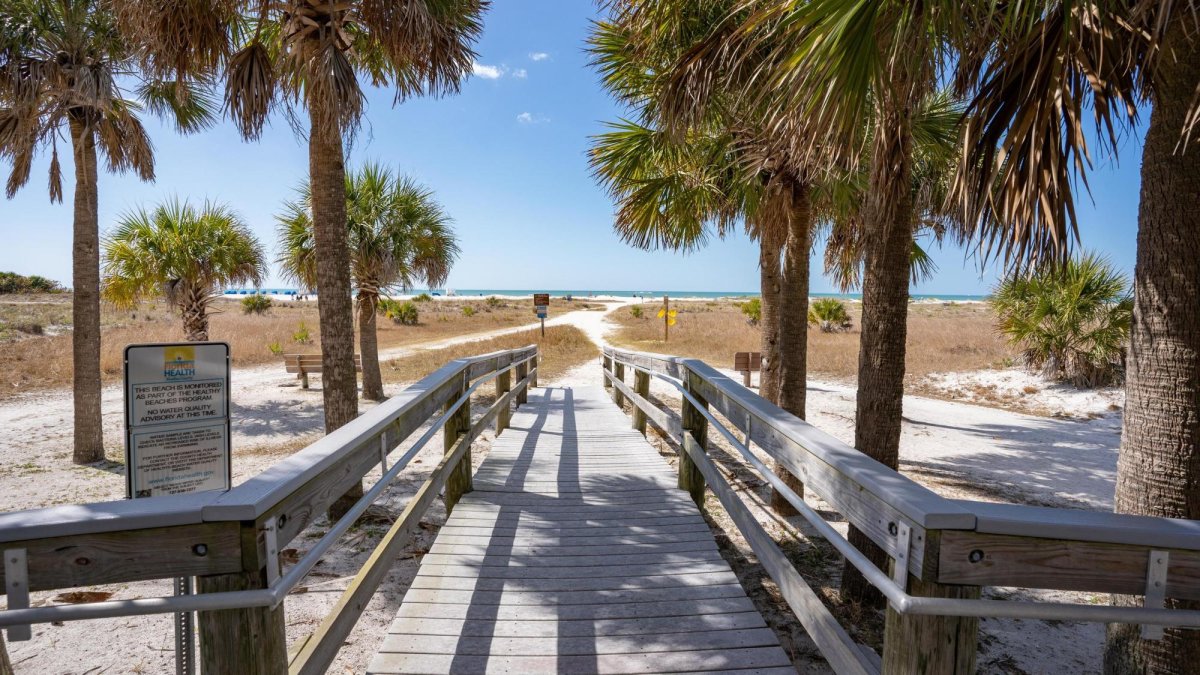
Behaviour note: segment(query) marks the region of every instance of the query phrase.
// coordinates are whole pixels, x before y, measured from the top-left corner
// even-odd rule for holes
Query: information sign
[[[125,351],[126,467],[127,496],[134,498],[230,489],[231,483],[229,398],[230,365],[228,343],[197,343],[129,345]]]

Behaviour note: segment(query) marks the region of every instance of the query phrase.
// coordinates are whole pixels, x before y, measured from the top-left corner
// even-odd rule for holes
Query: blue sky
[[[590,176],[587,165],[588,138],[621,112],[599,85],[583,48],[595,4],[584,0],[511,0],[495,3],[486,17],[476,72],[459,95],[438,100],[416,99],[393,107],[390,91],[371,91],[366,121],[352,149],[351,165],[369,159],[389,164],[431,186],[455,220],[463,252],[450,277],[450,288],[583,289],[714,291],[749,291],[757,288],[757,247],[743,236],[712,242],[706,249],[689,255],[632,250],[612,232],[612,203]],[[198,135],[183,138],[153,120],[147,122],[157,150],[157,182],[100,174],[100,224],[106,231],[123,211],[171,196],[227,201],[245,218],[275,258],[274,214],[307,174],[307,152],[284,119],[278,118],[257,143],[243,143],[228,123]],[[36,164],[31,182],[13,200],[0,200],[0,229],[9,245],[0,249],[0,269],[47,276],[70,284],[72,167],[65,156],[65,204],[50,205],[45,191],[46,157]],[[1094,195],[1079,204],[1084,246],[1109,256],[1122,270],[1133,271],[1140,136],[1126,141],[1119,168],[1103,160],[1090,178]],[[913,289],[915,293],[984,294],[996,277],[996,267],[984,270],[965,250],[949,246],[933,253],[940,270],[933,279]],[[831,291],[828,279],[813,277],[813,292]],[[820,269],[821,251],[814,252],[814,272]],[[273,273],[269,286],[283,284]]]

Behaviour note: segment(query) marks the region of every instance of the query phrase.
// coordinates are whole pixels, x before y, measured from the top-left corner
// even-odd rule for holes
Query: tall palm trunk
[[[73,324],[72,337],[73,359],[74,433],[73,462],[79,465],[101,461],[105,458],[101,405],[100,341],[98,194],[97,160],[94,128],[83,112],[74,111],[68,116],[72,139],[76,181],[74,197],[73,254]]]
[[[902,82],[897,82],[893,90],[885,93],[877,107],[865,221],[865,255],[861,333],[856,399],[855,448],[891,468],[898,468],[906,345],[906,326],[912,241],[913,205],[911,193],[911,139],[910,113],[918,99],[913,91],[904,91]],[[882,595],[847,561],[844,566],[841,588],[843,599],[874,605],[882,604]],[[882,568],[886,563],[885,553],[852,525],[847,539]]]
[[[1187,147],[1180,143],[1186,112],[1200,78],[1200,39],[1189,41],[1185,35],[1186,19],[1176,19],[1162,52],[1161,85],[1157,87],[1143,152],[1133,318],[1127,364],[1126,398],[1116,493],[1117,512],[1200,520],[1200,261],[1200,229],[1197,225],[1196,207],[1200,202],[1200,163],[1194,137]],[[1142,641],[1139,626],[1113,625],[1109,627],[1104,670],[1109,673],[1193,673],[1200,662],[1200,632],[1168,628],[1162,641]],[[1168,600],[1169,608],[1200,609],[1200,603]],[[1139,599],[1115,598],[1117,604],[1140,605]]]
[[[208,297],[207,292],[201,289],[189,288],[182,292],[179,302],[186,341],[199,342],[209,341],[209,321],[206,313]]]
[[[361,281],[357,300],[357,307],[362,373],[362,392],[365,399],[378,401],[383,399],[384,395],[378,353],[378,343],[376,330],[377,310],[379,299],[378,294],[364,289]]]
[[[309,141],[311,194],[322,361],[322,385],[326,434],[352,421],[357,415],[357,380],[354,359],[354,331],[346,209],[344,152],[340,133],[313,120]],[[342,516],[363,493],[360,481],[330,507],[331,520]],[[319,100],[309,100],[309,111],[315,110],[325,102]],[[338,118],[330,112],[330,119]]]
[[[779,302],[779,356],[778,406],[801,419],[805,418],[807,380],[807,356],[809,273],[811,226],[811,208],[807,186],[797,181],[787,181],[781,190],[788,216],[788,238],[784,249],[781,294]],[[803,497],[803,483],[777,461],[773,469],[793,491]],[[777,513],[787,516],[795,515],[797,511],[778,491],[772,490],[771,506]]]
[[[759,394],[771,402],[777,402],[780,364],[779,353],[779,305],[782,289],[781,253],[782,243],[777,235],[760,226],[759,238],[760,250],[760,279],[761,311],[760,321],[761,339],[761,364]]]

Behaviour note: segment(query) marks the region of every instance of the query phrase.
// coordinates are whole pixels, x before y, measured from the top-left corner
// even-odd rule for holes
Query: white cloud
[[[532,52],[528,55],[530,59],[536,62],[546,60],[551,56],[545,52]]]
[[[527,77],[527,73],[526,69],[521,68],[515,69],[512,73],[512,77],[520,79],[524,79]]]
[[[475,76],[491,80],[499,79],[504,73],[503,67],[499,66],[492,66],[486,65],[476,62],[472,63],[472,71]]]
[[[527,112],[519,113],[516,118],[519,123],[524,124],[537,124],[549,122],[551,120],[544,115]]]

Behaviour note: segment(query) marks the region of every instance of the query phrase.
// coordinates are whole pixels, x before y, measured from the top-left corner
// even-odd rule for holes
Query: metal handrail
[[[885,573],[827,522],[763,462],[698,400],[687,389],[682,380],[641,367],[628,360],[620,359],[614,350],[608,353],[614,362],[661,380],[675,388],[762,476],[775,489],[888,600],[893,609],[901,614],[991,618],[1046,619],[1170,626],[1193,629],[1200,629],[1200,610],[1086,605],[1075,603],[925,597],[911,595],[890,576]],[[605,377],[616,377],[605,370]]]
[[[263,589],[110,601],[43,607],[0,610],[0,627],[43,623],[168,613],[269,607],[274,608],[299,584],[318,561],[357,520],[451,417],[470,399],[473,392],[481,386],[512,370],[537,358],[536,352],[479,378],[463,392],[396,463],[366,492],[294,566]],[[276,559],[268,561],[268,565],[279,565]]]

